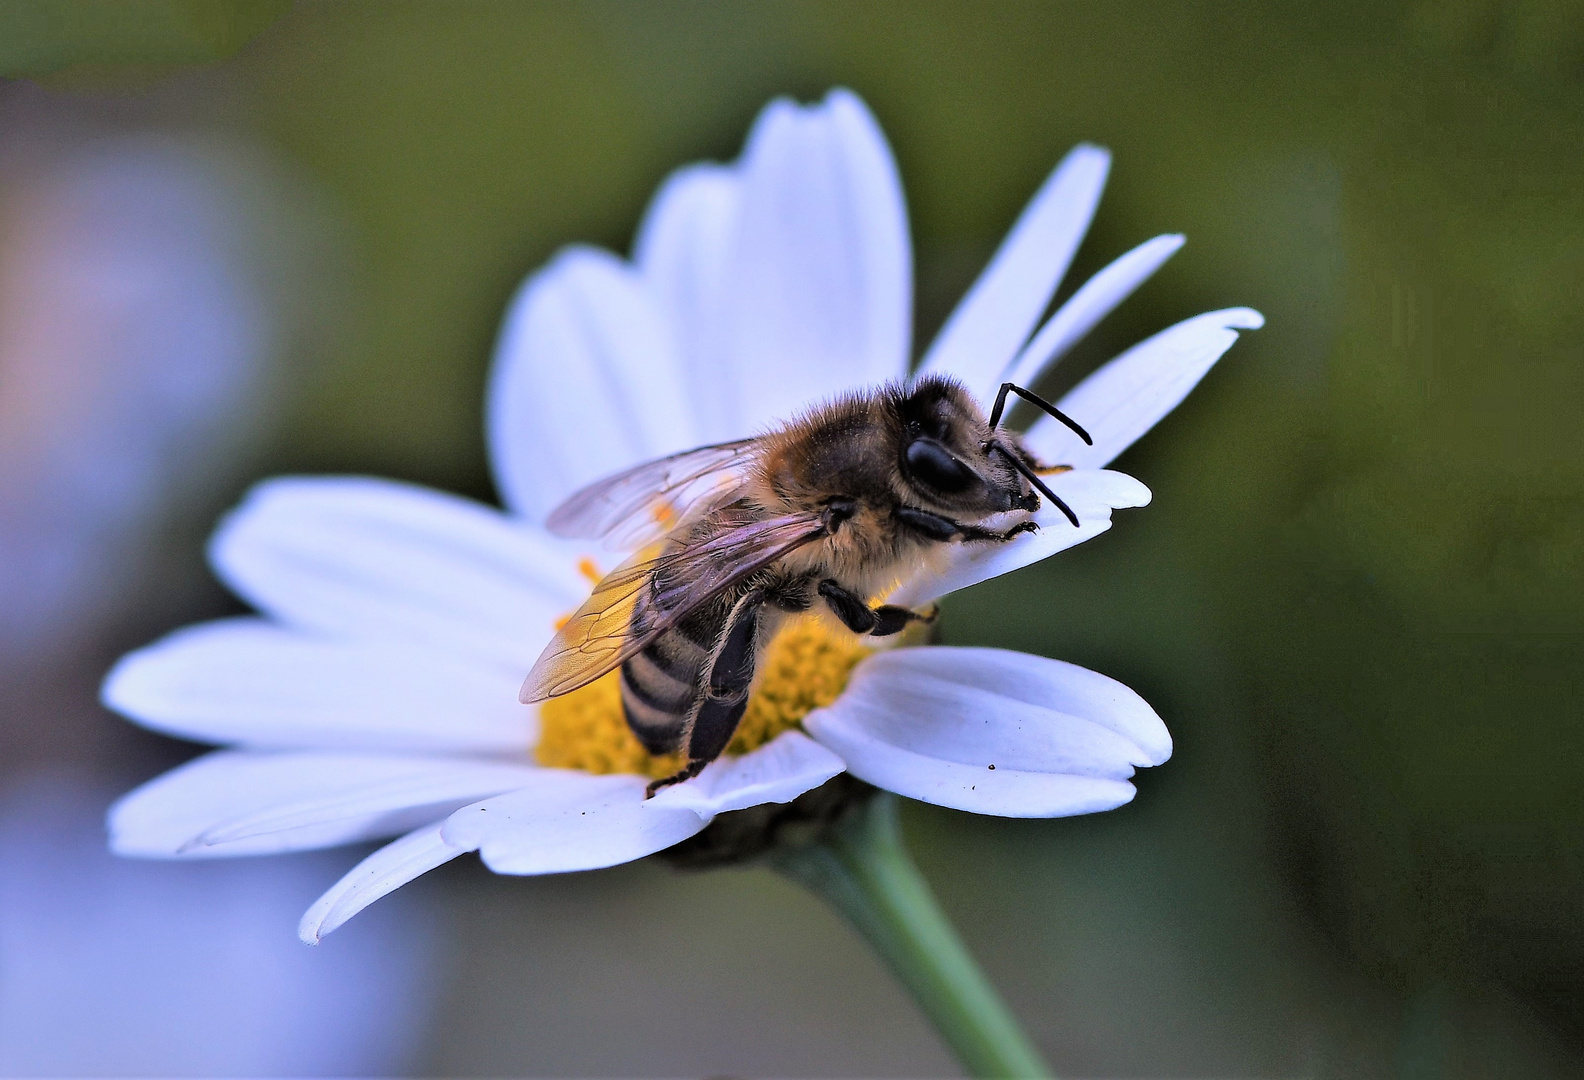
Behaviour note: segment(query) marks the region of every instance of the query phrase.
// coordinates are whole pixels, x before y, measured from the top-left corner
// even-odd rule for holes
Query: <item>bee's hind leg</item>
[[[692,760],[684,769],[669,777],[653,781],[646,786],[645,799],[653,797],[659,790],[688,780],[698,775],[709,762],[705,760]]]

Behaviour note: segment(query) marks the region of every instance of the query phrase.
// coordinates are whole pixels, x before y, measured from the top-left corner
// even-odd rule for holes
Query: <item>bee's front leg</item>
[[[946,517],[912,507],[902,506],[895,511],[896,517],[905,525],[929,539],[941,542],[948,542],[953,540],[1006,542],[1024,533],[1038,531],[1039,525],[1032,520],[1026,520],[1003,531],[988,530],[974,525],[960,523]]]
[[[1019,523],[1003,531],[988,530],[973,526],[963,526],[961,537],[963,541],[985,541],[1001,543],[1007,542],[1022,534],[1036,532],[1039,528],[1039,524],[1031,519]]]

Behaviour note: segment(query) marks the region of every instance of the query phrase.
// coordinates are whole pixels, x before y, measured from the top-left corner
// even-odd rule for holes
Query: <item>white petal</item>
[[[1172,741],[1163,721],[1142,697],[1124,684],[1103,674],[1063,661],[1010,650],[979,647],[900,648],[865,659],[866,679],[904,685],[916,678],[926,678],[991,692],[1002,698],[1060,712],[1106,728],[1127,741],[1131,747],[1125,759],[1131,766],[1159,766],[1171,757]]]
[[[965,765],[917,754],[877,739],[862,730],[822,717],[818,737],[848,760],[850,773],[873,785],[927,803],[980,814],[1008,817],[1052,817],[1073,816],[1112,809],[1131,801],[1136,790],[1126,781],[1080,776],[1019,771],[1004,767],[993,770],[981,765]]]
[[[1001,377],[1026,388],[1033,386],[1047,368],[1126,298],[1184,244],[1184,237],[1178,233],[1153,238],[1117,259],[1093,276],[1069,298],[1035,335]]]
[[[147,857],[208,857],[267,854],[334,846],[395,835],[482,798],[515,788],[531,778],[534,770],[526,765],[452,758],[428,758],[391,755],[314,753],[249,753],[222,751],[208,754],[147,783],[120,799],[108,813],[111,846],[118,854]]]
[[[1043,416],[1026,432],[1025,443],[1044,461],[1094,469],[1106,465],[1171,411],[1238,338],[1237,329],[1256,329],[1263,325],[1263,315],[1246,307],[1205,313],[1166,329],[1123,353],[1088,377],[1061,400],[1059,407],[1088,430],[1095,443],[1090,447],[1055,419]]]
[[[725,349],[722,330],[733,300],[729,268],[739,216],[742,183],[737,169],[705,163],[680,169],[668,178],[650,204],[635,243],[634,260],[654,296],[669,318],[680,358],[680,377],[696,408],[700,445],[726,441],[750,433],[735,414],[737,367]]]
[[[992,690],[959,683],[914,668],[906,679],[873,677],[852,688],[852,699],[837,710],[838,716],[850,710],[863,710],[859,727],[879,741],[939,760],[980,767],[993,763],[1000,769],[1124,780],[1132,776],[1136,747],[1115,733],[1077,717],[1005,697]]]
[[[1133,786],[1125,781],[1134,766],[1164,760],[1161,741],[1169,754],[1169,739],[1151,709],[1124,687],[1069,665],[994,649],[898,649],[869,658],[856,670],[850,686],[832,707],[814,712],[804,721],[808,732],[842,756],[853,776],[908,797],[977,813],[1031,817],[1063,816],[1113,808],[1133,798]],[[1130,735],[1141,731],[1152,746],[1141,745]]]
[[[688,808],[706,819],[720,813],[770,802],[783,803],[819,786],[844,770],[842,759],[798,731],[787,731],[766,745],[740,757],[718,759],[692,780],[660,790],[651,801],[655,804]]]
[[[366,478],[283,478],[259,484],[221,526],[211,544],[210,557],[221,577],[250,602],[288,623],[341,638],[399,641],[525,670],[548,641],[556,618],[579,606],[589,589],[566,545],[481,504],[415,486]]]
[[[309,636],[245,617],[186,628],[123,658],[107,677],[102,696],[106,705],[157,731],[193,740],[275,748],[346,748],[521,753],[534,744],[537,732],[535,713],[517,702],[518,672],[507,668],[475,664],[401,643],[338,642]]]
[[[424,873],[439,866],[467,850],[448,843],[441,837],[441,826],[437,823],[420,828],[374,852],[355,867],[312,905],[299,923],[299,936],[305,943],[315,944],[370,904]]]
[[[724,355],[735,375],[736,401],[728,403],[746,435],[844,390],[904,376],[907,366],[911,317],[911,256],[900,184],[888,146],[868,109],[851,93],[837,89],[820,104],[803,108],[783,99],[768,105],[753,127],[741,164],[741,207],[726,282],[732,293],[722,317]]]
[[[1128,475],[1107,470],[1080,469],[1044,478],[1050,487],[1077,514],[1080,524],[1077,528],[1054,505],[1043,505],[1034,517],[1041,527],[1037,533],[1026,534],[1004,544],[956,544],[948,548],[939,566],[913,577],[887,598],[889,603],[918,608],[946,594],[1035,563],[1101,534],[1110,527],[1112,509],[1146,506],[1151,498],[1148,488]]]
[[[401,1075],[414,1067],[448,936],[435,918],[445,899],[431,894],[400,897],[327,955],[316,955],[281,931],[295,924],[309,901],[365,853],[315,852],[288,857],[155,865],[114,856],[105,849],[102,788],[76,769],[27,778],[9,777],[0,801],[0,1073],[7,1077],[352,1077]]]
[[[615,256],[591,247],[567,248],[523,285],[511,304],[502,329],[487,398],[488,439],[497,483],[508,505],[531,521],[542,521],[564,497],[590,481],[636,463],[699,444],[699,430],[682,380],[672,325],[641,278]]]
[[[980,397],[995,389],[996,379],[1028,337],[1049,302],[1089,226],[1103,190],[1110,164],[1109,151],[1084,143],[1071,150],[1031,200],[989,264],[948,320],[926,355],[920,372],[955,375]]]
[[[625,774],[597,776],[575,771],[543,769],[532,784],[513,792],[457,810],[444,824],[443,836],[450,844],[479,851],[486,864],[497,873],[531,875],[595,869],[629,862],[673,845],[701,830],[709,820],[690,809],[669,806],[644,799],[645,778]]]

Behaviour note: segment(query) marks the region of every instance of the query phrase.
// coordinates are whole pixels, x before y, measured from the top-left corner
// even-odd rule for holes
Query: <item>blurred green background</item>
[[[1059,1072],[1099,1076],[1584,1076],[1584,351],[1584,6],[1542,3],[939,4],[613,3],[154,5],[175,12],[144,54],[76,51],[36,26],[9,71],[40,76],[39,91],[123,124],[256,141],[319,193],[349,252],[347,323],[334,356],[297,376],[285,420],[255,471],[372,471],[493,499],[480,435],[483,381],[502,306],[524,275],[572,240],[626,250],[646,199],[671,168],[699,158],[730,159],[765,100],[850,85],[870,103],[893,143],[909,200],[917,262],[918,342],[926,342],[1055,161],[1080,139],[1114,150],[1113,180],[1067,287],[1149,235],[1182,230],[1189,246],[1062,366],[1051,391],[1151,331],[1208,308],[1247,304],[1266,314],[1178,411],[1119,462],[1156,492],[1101,540],[950,601],[947,640],[1018,647],[1090,665],[1137,687],[1169,722],[1177,756],[1142,777],[1135,804],[1095,818],[1009,823],[914,807],[906,820],[924,870]],[[685,878],[648,864],[557,881],[494,879],[471,864],[430,876],[454,916],[453,966],[423,1068],[433,1073],[946,1073],[954,1067],[905,1001],[835,918],[760,870]]]

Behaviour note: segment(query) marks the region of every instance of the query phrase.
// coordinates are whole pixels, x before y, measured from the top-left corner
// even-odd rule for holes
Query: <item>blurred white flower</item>
[[[172,508],[216,483],[269,413],[268,364],[280,330],[257,282],[250,280],[236,221],[247,219],[239,197],[215,181],[215,167],[189,146],[142,137],[102,143],[48,169],[32,184],[7,185],[0,239],[0,516],[0,658],[45,656],[80,627],[127,597],[144,543]]]
[[[831,702],[767,743],[644,800],[645,775],[547,767],[534,758],[544,712],[517,705],[516,687],[563,617],[587,596],[586,550],[549,536],[540,523],[563,498],[589,481],[651,457],[750,434],[840,391],[907,376],[912,264],[902,196],[889,148],[865,106],[839,90],[814,107],[775,101],[760,116],[738,163],[687,167],[668,179],[645,217],[632,263],[593,248],[571,247],[526,283],[507,315],[487,404],[490,452],[507,512],[399,483],[362,478],[284,479],[263,483],[221,527],[210,550],[218,575],[265,614],[188,628],[125,658],[106,680],[105,701],[143,725],[175,735],[228,745],[132,792],[111,811],[112,846],[127,855],[197,857],[284,852],[402,834],[344,876],[303,918],[301,936],[313,942],[378,897],[459,854],[476,850],[497,873],[534,874],[598,868],[642,857],[693,836],[723,812],[792,799],[843,771],[911,798],[989,815],[1055,816],[1105,810],[1130,800],[1132,769],[1166,760],[1171,738],[1149,705],[1117,681],[1059,661],[988,648],[897,648],[865,656]],[[950,373],[982,393],[1008,378],[1029,383],[1181,246],[1181,237],[1156,237],[1099,272],[1040,327],[1039,321],[1093,215],[1110,161],[1104,150],[1080,145],[1054,171],[926,354],[920,371]],[[1076,466],[1051,482],[1082,522],[1075,530],[1047,506],[1048,528],[988,551],[961,547],[942,571],[904,584],[895,601],[915,604],[1046,557],[1109,528],[1111,509],[1147,503],[1144,485],[1103,467],[1180,401],[1258,313],[1238,308],[1188,319],[1126,352],[1080,384],[1060,404],[1095,436],[1091,447],[1046,418],[1026,438],[1043,458]]]
[[[310,853],[265,865],[196,863],[177,868],[127,862],[105,853],[101,820],[107,793],[79,778],[53,772],[0,790],[0,1076],[390,1076],[413,1068],[431,1010],[443,939],[436,931],[434,909],[420,899],[385,905],[324,954],[312,955],[275,929],[301,909],[334,870],[334,852]]]
[[[416,891],[356,928],[332,955],[313,957],[260,927],[299,912],[330,876],[335,853],[308,854],[271,865],[215,864],[159,868],[113,859],[104,850],[102,821],[111,771],[146,772],[136,744],[106,723],[93,698],[100,638],[130,611],[169,600],[188,580],[159,557],[172,528],[233,482],[252,443],[274,420],[278,364],[289,340],[300,355],[319,344],[308,323],[332,311],[320,301],[333,295],[314,271],[334,252],[302,243],[318,223],[306,194],[248,148],[83,122],[78,109],[21,82],[0,89],[0,429],[0,863],[0,1076],[167,1075],[391,1075],[411,1067],[435,982],[441,927]]]

